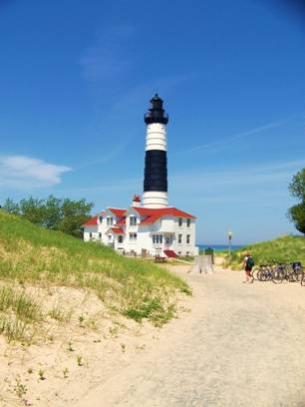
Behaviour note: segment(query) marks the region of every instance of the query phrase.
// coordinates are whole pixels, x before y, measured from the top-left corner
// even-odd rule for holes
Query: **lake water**
[[[207,249],[207,248],[211,248],[215,251],[221,251],[228,250],[228,245],[212,245],[214,244],[208,245],[202,245],[200,244],[198,245],[201,251]],[[240,249],[244,247],[244,245],[232,245],[231,248],[232,251]]]

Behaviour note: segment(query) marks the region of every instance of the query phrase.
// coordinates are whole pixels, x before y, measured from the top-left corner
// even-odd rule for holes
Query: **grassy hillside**
[[[230,265],[233,267],[241,267],[244,257],[247,252],[251,252],[252,255],[257,265],[262,264],[289,263],[298,260],[302,262],[305,266],[305,238],[297,236],[286,236],[273,240],[259,243],[247,246],[237,251],[232,253]],[[227,258],[229,262],[228,255]]]
[[[43,318],[33,298],[27,298],[22,288],[31,285],[47,286],[51,285],[76,287],[93,290],[108,308],[136,320],[146,318],[155,323],[163,323],[172,316],[174,307],[175,293],[180,292],[189,293],[189,288],[182,280],[154,264],[140,260],[125,258],[116,254],[110,249],[97,244],[83,242],[58,232],[49,231],[38,227],[25,220],[7,214],[0,210],[0,331],[8,335],[12,327],[12,320],[7,320],[8,310],[13,316],[15,328],[22,331],[27,321],[37,321]],[[13,292],[11,288],[16,282],[21,289]]]

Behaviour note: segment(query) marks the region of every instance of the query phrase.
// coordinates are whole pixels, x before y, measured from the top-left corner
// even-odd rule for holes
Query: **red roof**
[[[173,207],[158,208],[158,209],[139,207],[133,207],[134,210],[138,212],[141,217],[144,218],[140,224],[140,225],[153,224],[161,218],[165,216],[169,216],[181,218],[192,219],[196,218],[192,215]],[[125,225],[126,221],[126,210],[122,209],[110,208],[109,209],[118,219],[117,225],[120,226]],[[98,216],[94,216],[86,222],[83,226],[88,227],[96,226],[98,223]],[[116,229],[120,231],[119,233],[124,233],[122,229],[118,228],[111,228]],[[117,231],[113,233],[118,233]]]
[[[123,234],[124,234],[124,232],[121,228],[113,227],[111,229],[114,234],[120,234],[118,235]]]
[[[95,217],[90,218],[87,222],[83,224],[83,226],[88,227],[92,226],[96,226],[98,222],[98,216],[93,216]]]
[[[109,208],[110,211],[118,217],[120,218],[124,217],[124,215],[126,211],[125,209]]]
[[[145,218],[141,223],[141,225],[152,224],[154,223],[161,218],[165,216],[169,216],[181,218],[191,219],[195,219],[196,218],[192,215],[173,207],[160,208],[156,209],[139,207],[133,207],[134,210],[138,212],[141,216]]]

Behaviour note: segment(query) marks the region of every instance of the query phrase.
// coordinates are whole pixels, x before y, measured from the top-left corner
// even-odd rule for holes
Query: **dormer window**
[[[103,216],[99,216],[99,221],[101,224],[103,220]]]
[[[136,217],[132,215],[131,217],[130,215],[129,222],[130,226],[134,226],[137,225],[137,219]]]
[[[113,224],[113,218],[111,217],[107,217],[107,226],[112,226]]]

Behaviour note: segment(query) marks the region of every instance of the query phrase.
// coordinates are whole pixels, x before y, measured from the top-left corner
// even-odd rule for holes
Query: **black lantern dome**
[[[168,115],[165,112],[163,108],[163,100],[159,97],[160,96],[156,93],[154,97],[150,100],[151,106],[151,107],[148,112],[148,113],[145,114],[144,120],[146,124],[159,123],[163,124],[167,124],[169,119]]]

